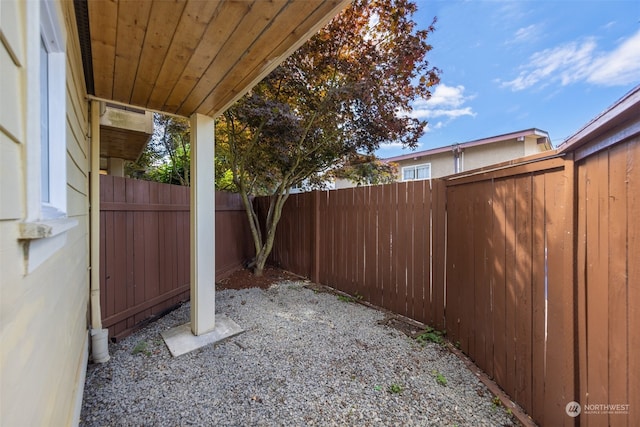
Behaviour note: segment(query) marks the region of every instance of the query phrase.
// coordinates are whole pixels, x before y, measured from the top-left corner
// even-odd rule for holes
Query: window
[[[431,179],[431,167],[430,163],[426,163],[428,164],[415,165],[402,168],[402,180],[405,181],[416,180]]]
[[[67,158],[66,127],[66,63],[65,44],[66,36],[60,2],[53,0],[25,1],[29,16],[39,16],[40,27],[30,27],[27,36],[26,98],[26,116],[28,121],[26,133],[26,217],[19,224],[18,239],[24,242],[25,274],[33,272],[66,244],[67,232],[77,225],[78,220],[66,217],[67,203],[67,179],[66,168]]]
[[[40,66],[39,81],[40,103],[40,198],[41,206],[40,219],[51,219],[65,216],[66,210],[66,143],[65,126],[66,120],[65,41],[62,25],[55,3],[50,1],[42,1],[40,5],[41,20],[40,33]]]

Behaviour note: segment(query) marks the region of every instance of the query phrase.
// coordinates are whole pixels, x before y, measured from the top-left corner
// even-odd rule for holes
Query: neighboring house
[[[502,162],[553,149],[547,132],[534,128],[526,130],[515,132],[423,151],[419,151],[385,159],[385,161],[398,163],[398,181],[404,181],[437,178]]]
[[[404,181],[437,178],[506,161],[553,149],[548,133],[538,129],[533,128],[526,130],[451,145],[428,150],[414,152],[382,160],[395,163],[398,167],[398,181]],[[336,180],[336,188],[346,188],[355,186],[348,180]]]
[[[288,2],[185,1],[181,2],[54,0],[1,0],[0,9],[0,426],[61,426],[78,424],[90,346],[95,361],[107,361],[106,340],[101,324],[99,297],[99,190],[101,109],[104,102],[189,117],[192,125],[191,266],[192,334],[201,336],[215,329],[214,201],[213,180],[214,119],[348,4],[346,0],[303,0]],[[119,160],[113,160],[112,169],[120,169]]]

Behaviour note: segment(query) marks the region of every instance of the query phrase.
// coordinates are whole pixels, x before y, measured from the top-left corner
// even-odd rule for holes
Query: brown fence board
[[[407,255],[408,238],[407,234],[413,232],[412,225],[412,221],[405,222],[410,209],[408,197],[408,187],[406,182],[402,183],[398,183],[396,187],[396,197],[397,209],[394,210],[395,216],[393,220],[393,260],[395,268],[392,280],[395,286],[393,287],[394,305],[389,307],[394,312],[402,315],[406,315],[406,277],[408,264]]]
[[[424,315],[422,312],[422,306],[425,302],[425,298],[422,294],[424,287],[423,279],[424,273],[422,270],[424,251],[423,247],[425,242],[424,231],[429,225],[424,223],[424,218],[423,199],[421,182],[409,182],[407,196],[410,203],[410,209],[402,222],[406,224],[411,224],[411,229],[405,229],[406,235],[408,241],[407,245],[406,254],[408,267],[405,282],[406,293],[405,297],[406,311],[405,315],[410,318],[416,319],[420,318],[424,319]]]
[[[489,262],[491,263],[491,283],[493,290],[493,315],[492,320],[493,334],[492,338],[493,346],[493,376],[498,384],[505,384],[507,375],[506,328],[506,296],[505,273],[505,233],[506,227],[505,204],[505,180],[498,180],[494,182],[492,200],[493,214],[491,229],[492,257]]]
[[[506,217],[505,238],[505,262],[504,267],[505,273],[506,295],[506,309],[505,313],[506,321],[506,356],[507,362],[506,373],[507,377],[503,387],[509,395],[515,396],[516,392],[516,388],[517,368],[516,363],[517,353],[516,348],[517,338],[516,329],[518,310],[517,311],[516,278],[516,242],[515,219],[516,201],[515,182],[512,178],[505,182],[505,213]]]
[[[412,182],[413,214],[412,251],[412,268],[410,278],[410,296],[407,303],[410,307],[410,312],[408,316],[426,324],[432,324],[431,319],[427,319],[426,312],[430,312],[431,296],[431,290],[429,276],[429,271],[425,271],[425,265],[428,265],[429,259],[429,237],[428,233],[430,228],[428,212],[425,208],[425,187],[426,181]]]
[[[515,268],[516,316],[516,380],[515,397],[525,410],[531,412],[531,401],[532,397],[531,388],[532,377],[531,372],[531,343],[532,339],[531,320],[531,294],[532,234],[533,230],[532,219],[532,213],[533,203],[531,195],[531,175],[515,177],[515,220],[514,224],[516,236],[515,253],[516,263]],[[545,218],[536,218],[539,226],[544,226]]]
[[[608,312],[607,298],[608,286],[608,252],[608,214],[602,211],[608,206],[607,187],[607,171],[606,166],[607,152],[596,155],[587,162],[590,168],[587,180],[587,257],[589,261],[587,268],[588,281],[587,286],[587,346],[588,362],[587,373],[589,380],[588,396],[586,402],[594,404],[608,402],[608,348],[603,343],[608,343]],[[595,415],[589,418],[589,425],[606,425],[608,416]]]
[[[629,402],[629,397],[627,387],[628,377],[627,373],[628,367],[628,319],[627,258],[627,247],[626,243],[628,222],[627,213],[627,168],[615,167],[609,169],[608,209],[611,220],[609,224],[609,281],[608,304],[610,308],[609,319],[609,340],[608,344],[609,352],[608,362],[609,388],[609,402]],[[628,145],[618,145],[609,150],[609,165],[626,165]],[[618,426],[627,426],[627,416],[610,416],[610,422],[614,422]]]
[[[361,207],[365,205],[365,201],[366,191],[352,191],[352,203],[350,207],[350,215],[354,218],[355,224],[352,236],[352,243],[355,256],[355,261],[353,265],[350,269],[355,293],[360,296],[363,296],[364,270],[364,256],[365,224],[364,211]]]
[[[463,207],[459,200],[461,198],[460,194],[465,188],[452,187],[447,193],[447,237],[448,245],[453,241],[460,241],[464,239],[463,234],[466,228],[458,227],[452,227],[451,224],[459,224],[464,221],[463,212]],[[462,343],[463,337],[461,336],[459,316],[461,311],[460,302],[460,291],[453,292],[447,288],[446,299],[446,326],[449,337],[458,346],[462,349]],[[448,247],[446,257],[447,261],[446,270],[447,281],[453,281],[457,283],[462,283],[462,253],[458,251],[450,251]]]
[[[532,302],[532,338],[531,383],[532,389],[530,413],[540,414],[540,418],[544,416],[546,378],[545,373],[546,331],[547,324],[546,297],[546,281],[545,244],[546,246],[545,233],[546,209],[545,200],[545,174],[537,174],[532,177],[532,216],[533,220],[532,247],[532,268],[531,272]]]
[[[562,172],[545,173],[545,208],[547,217],[545,222],[547,263],[547,316],[548,320],[547,333],[546,370],[544,421],[546,425],[558,425],[573,424],[573,420],[568,419],[565,409],[566,403],[574,399],[573,364],[573,341],[567,341],[567,337],[573,337],[573,289],[565,273],[565,268],[572,268],[565,265],[564,250],[572,251],[571,247],[565,247],[565,235],[571,228],[567,226],[566,219],[572,215],[567,213],[565,191],[569,191]]]
[[[469,353],[479,367],[487,371],[485,350],[486,332],[485,312],[490,294],[485,288],[485,271],[484,264],[487,256],[485,244],[485,226],[487,219],[485,211],[485,206],[489,201],[486,193],[488,185],[492,185],[490,180],[473,185],[473,216],[470,220],[473,228],[472,247],[473,255],[468,264],[471,275],[470,279],[473,286],[474,301],[471,305],[467,305],[472,311],[472,318],[468,319],[473,328],[469,333],[470,342]]]
[[[463,201],[468,200],[472,203],[463,203],[462,218],[462,222],[457,223],[457,227],[462,228],[459,224],[467,224],[468,228],[463,235],[463,240],[458,242],[459,252],[462,257],[459,261],[459,267],[461,271],[461,286],[457,289],[447,287],[453,292],[457,292],[460,296],[459,316],[461,345],[463,350],[467,352],[474,361],[477,356],[476,354],[474,334],[476,326],[473,317],[475,314],[475,302],[474,257],[474,212],[478,202],[475,197],[474,187],[468,186],[463,189]],[[455,242],[450,242],[450,248],[454,247]]]
[[[576,169],[577,180],[578,184],[576,189],[577,197],[576,260],[577,319],[578,359],[578,371],[579,393],[576,397],[578,402],[586,402],[586,392],[588,364],[587,351],[587,308],[586,269],[587,262],[586,245],[586,232],[587,228],[586,223],[587,201],[586,192],[587,172],[587,168],[579,165]]]
[[[437,328],[441,330],[445,329],[445,309],[446,305],[445,298],[446,294],[445,289],[445,279],[447,264],[446,256],[448,223],[447,225],[446,211],[447,207],[446,188],[444,181],[438,180],[431,180],[429,183],[430,193],[430,206],[424,205],[425,210],[430,208],[430,216],[432,219],[430,233],[430,253],[431,259],[428,265],[429,271],[429,275],[432,279],[430,285],[432,289],[431,310],[430,316],[433,316],[433,325]]]
[[[628,383],[629,425],[640,424],[640,264],[638,260],[640,252],[640,228],[632,220],[640,217],[640,139],[636,139],[628,143],[626,167],[628,185],[627,190],[627,252],[626,256],[628,273],[627,281],[628,299],[628,362],[627,379]]]
[[[136,285],[135,276],[136,260],[134,256],[134,240],[135,236],[134,221],[134,212],[127,212],[126,231],[127,238],[126,243],[127,250],[126,255],[126,266],[127,270],[126,277],[126,296],[127,306],[129,306],[133,300],[135,302],[135,291]],[[127,331],[135,326],[133,317],[126,320],[125,327]],[[127,197],[129,197],[129,193],[127,193]],[[130,185],[126,188],[129,189]]]
[[[387,269],[390,268],[389,249],[389,224],[388,215],[385,215],[386,209],[383,208],[389,205],[390,201],[389,192],[389,187],[384,186],[377,187],[378,192],[377,196],[376,215],[376,270],[376,285],[371,302],[376,305],[380,306],[384,306],[384,288],[388,281]]]
[[[373,301],[373,294],[378,282],[377,277],[377,200],[378,194],[377,187],[367,187],[362,190],[365,194],[364,203],[364,213],[363,217],[365,221],[364,230],[365,230],[363,243],[364,249],[364,274],[363,285],[364,289],[361,293],[366,301]]]

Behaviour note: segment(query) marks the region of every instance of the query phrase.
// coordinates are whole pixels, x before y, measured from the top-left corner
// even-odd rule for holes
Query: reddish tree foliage
[[[266,78],[251,92],[224,114],[217,131],[218,155],[233,173],[234,182],[244,199],[256,249],[255,270],[259,275],[271,250],[274,235],[282,207],[292,187],[342,165],[344,159],[352,159],[360,153],[370,154],[382,144],[394,141],[414,148],[427,123],[408,116],[413,100],[430,97],[430,88],[439,81],[439,70],[430,66],[426,58],[431,48],[426,38],[434,29],[435,18],[429,28],[419,29],[412,17],[418,7],[410,0],[357,0]],[[264,228],[260,224],[248,196],[257,194],[270,195],[272,201]]]

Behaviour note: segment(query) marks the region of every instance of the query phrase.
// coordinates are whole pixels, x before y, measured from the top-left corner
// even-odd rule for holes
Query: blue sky
[[[429,121],[418,151],[536,127],[548,132],[555,147],[640,83],[640,1],[438,1],[416,0],[419,9],[414,18],[424,29],[437,16],[436,30],[428,39],[433,48],[428,57],[430,64],[442,70],[441,83],[434,89],[431,100],[415,102],[413,115]],[[380,148],[376,154],[382,158],[408,153],[407,149],[392,144]]]

